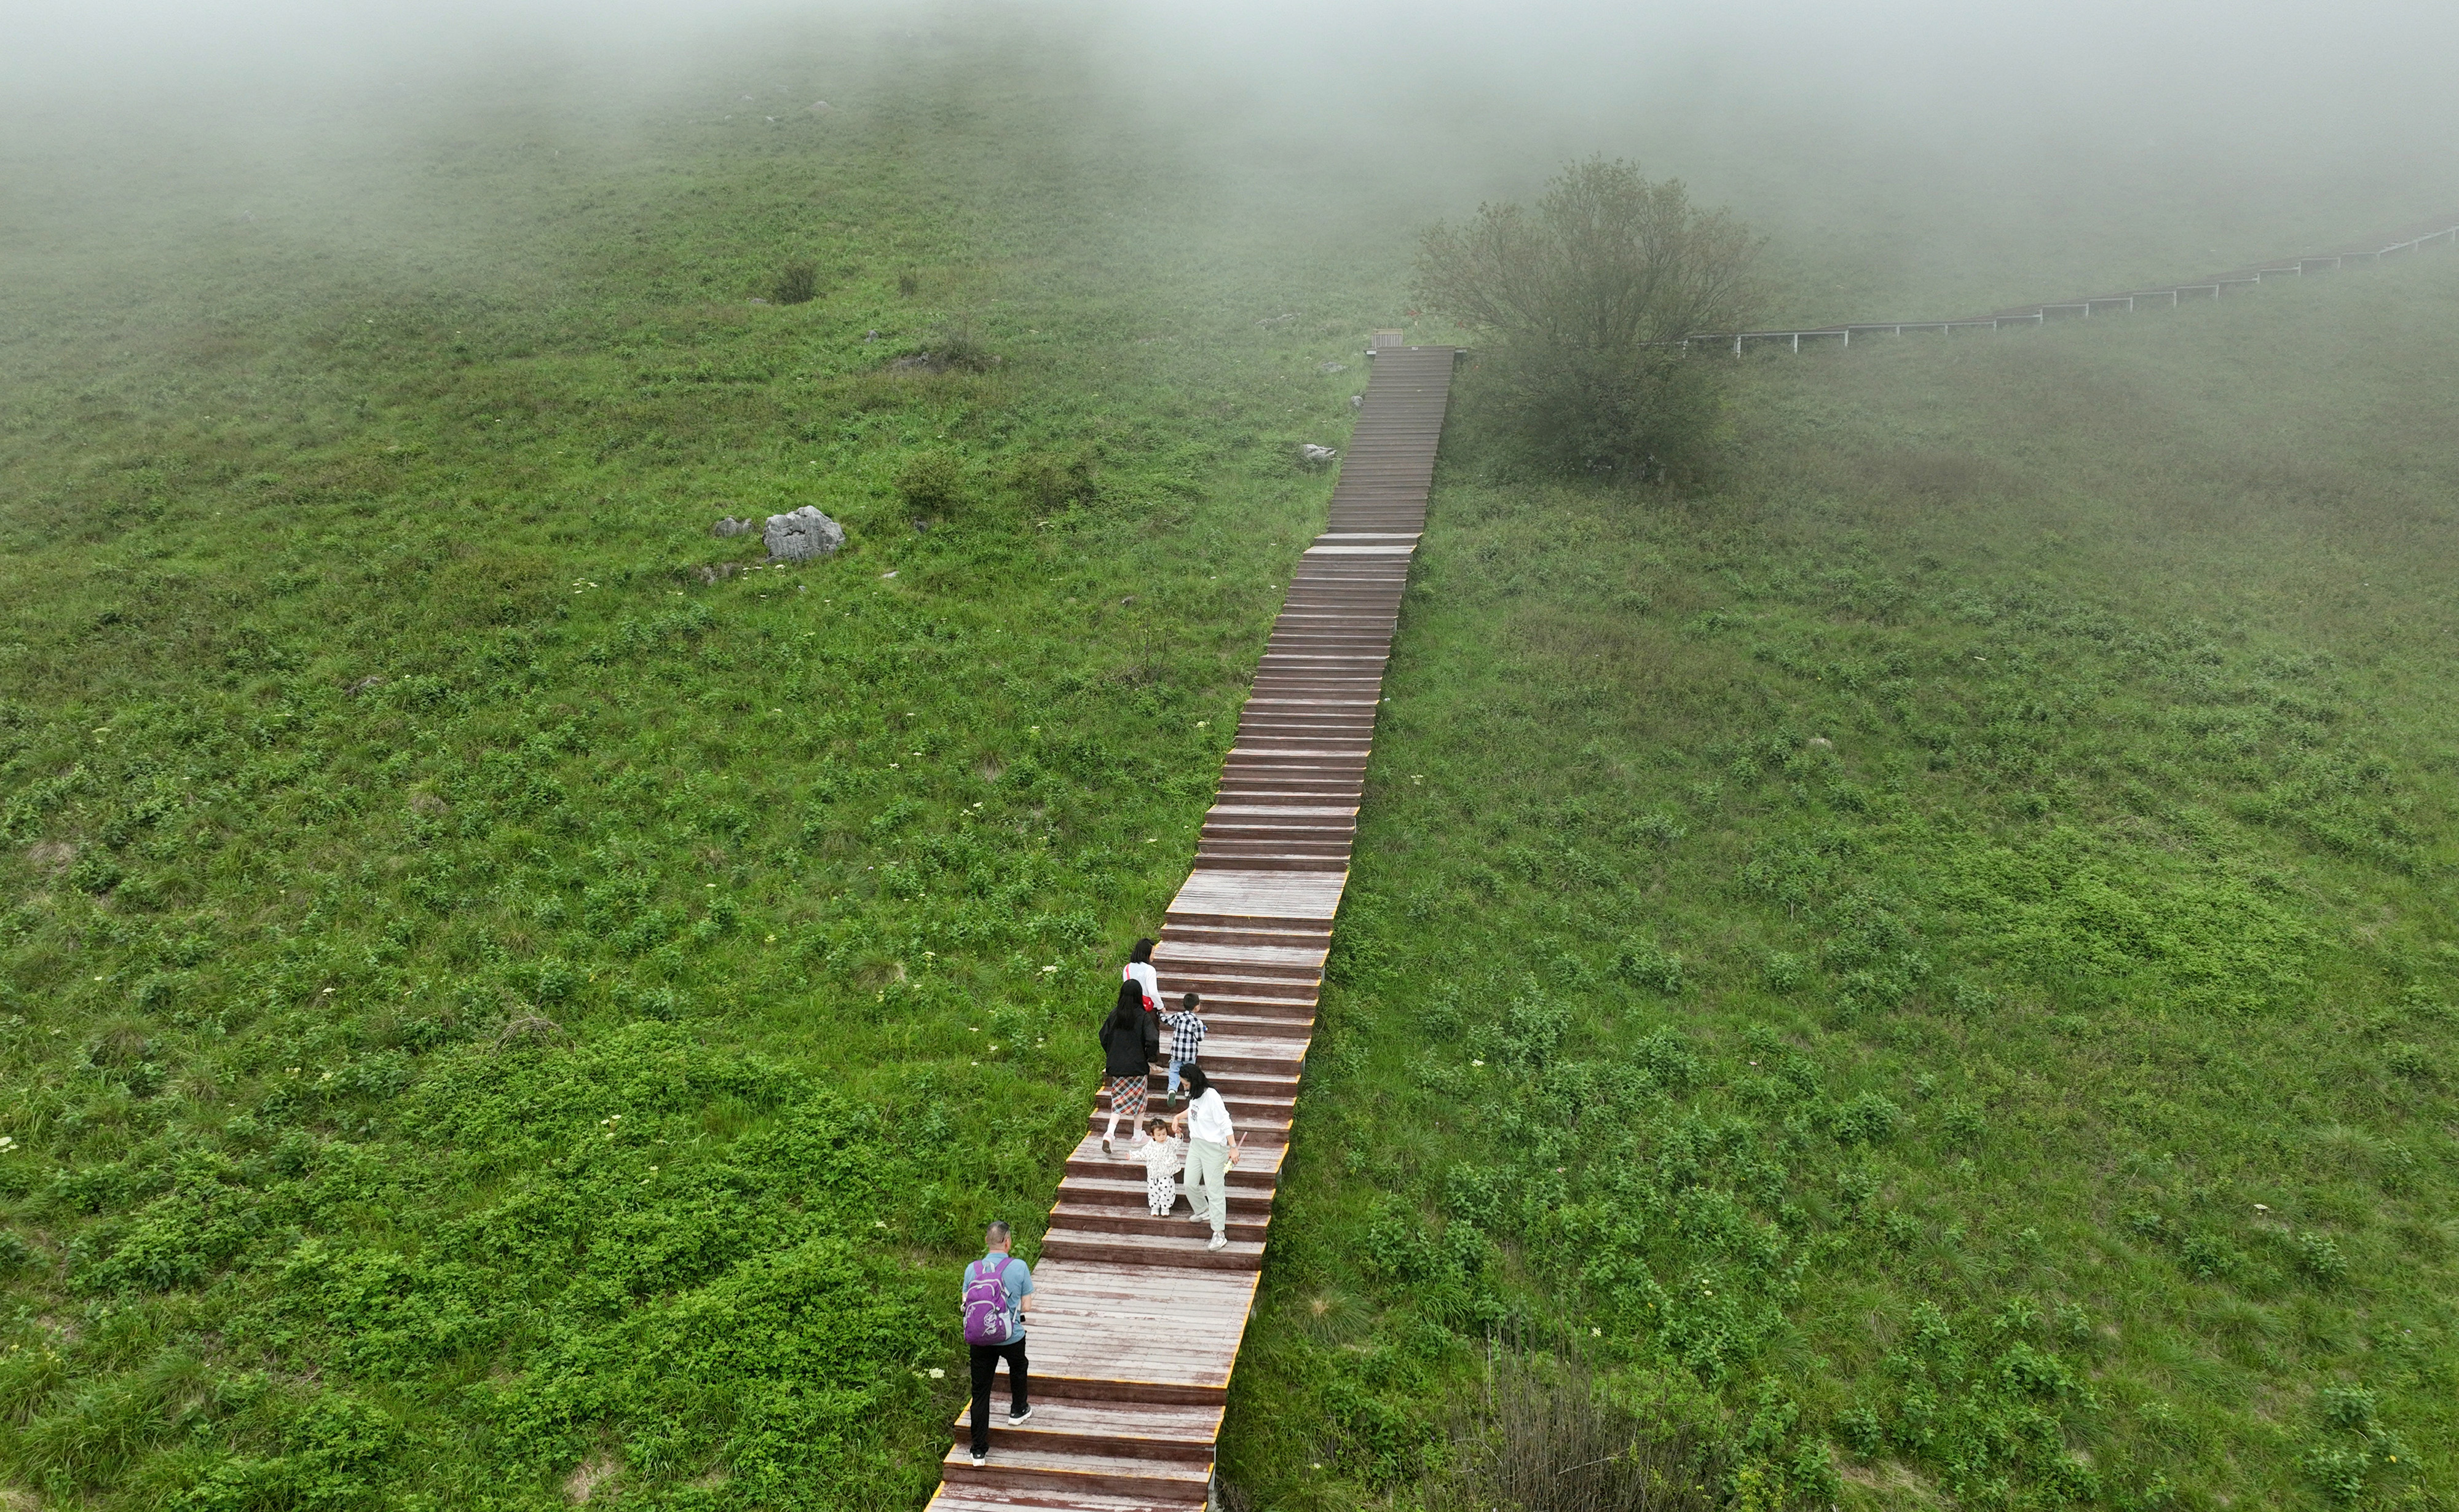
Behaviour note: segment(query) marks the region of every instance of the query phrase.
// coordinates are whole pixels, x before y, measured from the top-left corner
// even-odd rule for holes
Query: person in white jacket
[[[1173,1131],[1183,1127],[1187,1135],[1187,1193],[1193,1211],[1190,1221],[1210,1223],[1213,1236],[1207,1248],[1211,1250],[1226,1249],[1228,1213],[1226,1180],[1229,1169],[1236,1163],[1240,1141],[1223,1098],[1201,1066],[1193,1066],[1185,1072],[1190,1102],[1172,1123]]]
[[[1142,989],[1147,1012],[1157,1015],[1161,1012],[1162,1000],[1156,969],[1150,964],[1150,956],[1157,942],[1148,937],[1139,939],[1132,948],[1129,960],[1123,970],[1123,979],[1137,981]]]

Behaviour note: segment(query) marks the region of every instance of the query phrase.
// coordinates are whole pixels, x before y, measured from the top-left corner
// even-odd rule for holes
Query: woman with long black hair
[[[1160,1056],[1158,1021],[1145,1011],[1143,985],[1131,977],[1122,981],[1114,1005],[1098,1033],[1105,1058],[1105,1088],[1109,1097],[1108,1120],[1102,1142],[1103,1152],[1109,1155],[1120,1120],[1124,1116],[1131,1130],[1140,1126],[1145,1103],[1151,1063]]]

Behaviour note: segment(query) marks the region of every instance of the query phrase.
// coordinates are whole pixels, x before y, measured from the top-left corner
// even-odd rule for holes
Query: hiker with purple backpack
[[[976,1467],[986,1463],[990,1445],[990,1391],[998,1361],[1007,1361],[1010,1383],[1009,1426],[1021,1424],[1032,1416],[1022,1312],[1029,1310],[1034,1282],[1029,1266],[1009,1254],[1010,1228],[1004,1221],[993,1221],[986,1229],[984,1258],[966,1267],[962,1290],[963,1332],[971,1355],[971,1460]]]

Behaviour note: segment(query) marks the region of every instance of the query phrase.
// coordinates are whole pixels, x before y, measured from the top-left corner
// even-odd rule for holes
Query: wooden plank
[[[1248,1141],[1227,1177],[1231,1244],[1219,1252],[1203,1248],[1210,1228],[1180,1215],[1150,1216],[1137,1166],[1101,1151],[1097,1126],[1079,1139],[1046,1229],[1025,1344],[1037,1384],[1035,1417],[1012,1428],[994,1411],[990,1463],[971,1462],[967,1417],[959,1415],[934,1508],[943,1512],[1039,1507],[1046,1512],[1193,1512],[1204,1504],[1220,1418],[1269,1247],[1269,1225],[1325,960],[1346,877],[1380,688],[1447,401],[1452,348],[1401,346],[1399,332],[1377,332],[1376,371],[1333,497],[1331,524],[1303,554],[1253,682],[1213,807],[1206,813],[1198,861],[1170,905],[1154,958],[1167,992],[1190,983],[1206,992],[1216,1026],[1203,1052]]]
[[[1169,906],[1170,912],[1329,920],[1335,916],[1347,873],[1283,873],[1206,869],[1192,872]]]

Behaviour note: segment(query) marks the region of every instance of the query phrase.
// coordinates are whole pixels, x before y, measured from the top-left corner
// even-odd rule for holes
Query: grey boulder
[[[843,545],[846,534],[840,524],[808,504],[788,514],[770,515],[767,521],[763,537],[771,560],[802,560],[833,553]]]
[[[729,538],[751,533],[756,527],[749,519],[740,519],[728,515],[721,518],[712,528],[712,534],[719,538]]]

